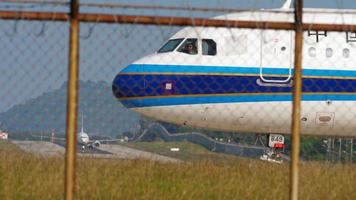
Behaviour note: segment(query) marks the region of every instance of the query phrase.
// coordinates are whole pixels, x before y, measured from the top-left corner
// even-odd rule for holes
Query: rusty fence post
[[[292,149],[291,153],[290,174],[290,200],[298,200],[299,169],[300,143],[300,124],[301,108],[302,86],[302,59],[303,37],[303,23],[302,19],[303,13],[303,0],[295,0],[294,4],[295,22],[295,57],[294,66],[293,89],[293,97],[292,120]]]
[[[70,8],[70,28],[69,51],[68,76],[67,99],[67,106],[66,129],[66,142],[65,177],[64,185],[65,189],[65,200],[72,200],[74,197],[75,184],[76,162],[76,156],[77,134],[77,123],[78,101],[78,87],[79,65],[78,67],[79,59],[79,23],[78,19],[79,5],[79,0],[72,0]]]

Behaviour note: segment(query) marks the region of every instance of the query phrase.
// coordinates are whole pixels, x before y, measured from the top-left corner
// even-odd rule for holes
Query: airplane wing
[[[114,142],[122,140],[120,139],[103,139],[101,140],[91,140],[91,142],[97,142],[95,141],[102,142]]]
[[[42,138],[51,139],[64,141],[67,139],[65,138],[55,137],[47,136],[35,135],[31,134],[32,137],[37,138]]]
[[[93,133],[89,133],[90,141],[91,142],[114,142],[122,140],[120,139],[115,139],[109,136],[104,136],[101,134]],[[106,139],[94,139],[96,138],[108,138]]]

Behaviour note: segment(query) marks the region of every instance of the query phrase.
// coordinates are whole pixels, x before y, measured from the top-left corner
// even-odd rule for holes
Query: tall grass
[[[255,160],[243,159],[236,159],[232,162],[221,164],[214,161],[199,161],[179,164],[154,162],[139,160],[118,160],[102,159],[80,158],[77,163],[77,180],[76,195],[77,199],[204,199],[288,199],[289,165],[277,165]],[[1,142],[0,147],[0,199],[63,199],[63,182],[64,162],[63,158],[49,158],[37,157],[22,152],[11,144]],[[300,199],[356,199],[354,188],[356,181],[356,166],[350,164],[339,165],[313,162],[303,164],[301,168]]]

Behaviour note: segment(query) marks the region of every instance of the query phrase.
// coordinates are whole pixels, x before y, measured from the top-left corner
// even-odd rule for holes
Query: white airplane
[[[84,124],[83,115],[82,113],[81,124],[81,131],[77,133],[77,143],[81,145],[83,150],[87,148],[93,149],[91,148],[96,148],[100,147],[101,143],[104,142],[115,142],[120,140],[118,139],[114,139],[96,140],[91,140],[88,134],[84,130]],[[52,141],[59,140],[64,141],[67,139],[65,138],[59,137],[55,137],[55,134],[53,133],[52,132],[51,136],[47,136],[31,135],[34,137],[47,138],[51,139]]]
[[[82,113],[81,130],[77,135],[77,140],[79,144],[81,144],[83,149],[88,148],[99,147],[101,143],[97,140],[94,141],[90,140],[89,136],[88,134],[84,132],[84,126],[83,115]]]
[[[113,80],[113,94],[125,106],[144,115],[161,121],[201,128],[242,133],[266,133],[291,134],[292,83],[294,56],[294,31],[252,29],[244,28],[186,27],[176,33],[156,52],[139,59],[122,70]],[[301,134],[316,136],[356,136],[356,59],[356,32],[305,31],[303,45],[303,87],[301,121]],[[294,11],[289,9],[291,1],[287,0],[281,9],[246,11],[216,17],[216,19],[282,22],[294,22]],[[304,9],[304,23],[335,24],[356,24],[356,10],[324,9]],[[278,135],[270,137],[271,147],[279,146],[278,141],[285,141]]]
[[[120,141],[120,139],[109,139],[95,140],[91,140],[88,134],[84,130],[84,126],[83,115],[82,113],[81,130],[77,135],[77,140],[80,145],[82,145],[82,149],[89,148],[96,148],[100,147],[101,143],[104,142],[113,142]]]

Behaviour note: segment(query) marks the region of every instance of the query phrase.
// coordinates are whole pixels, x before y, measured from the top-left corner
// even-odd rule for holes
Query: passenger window
[[[343,51],[343,57],[345,58],[349,58],[350,54],[350,50],[348,48],[344,48]]]
[[[214,40],[210,39],[203,39],[202,42],[202,54],[205,55],[209,55],[213,56],[216,55],[217,51],[216,50],[216,42]]]
[[[178,52],[186,53],[192,55],[196,55],[198,53],[197,46],[197,39],[191,38],[187,38],[189,39],[186,39],[184,43],[178,48]]]
[[[332,48],[327,48],[326,51],[326,57],[329,57],[327,58],[332,57],[333,53],[333,52]]]
[[[312,57],[316,57],[316,49],[314,47],[310,47],[308,51],[309,52],[309,56]]]
[[[164,53],[173,51],[183,40],[183,38],[179,38],[181,39],[172,39],[165,43],[158,51],[158,53]]]

